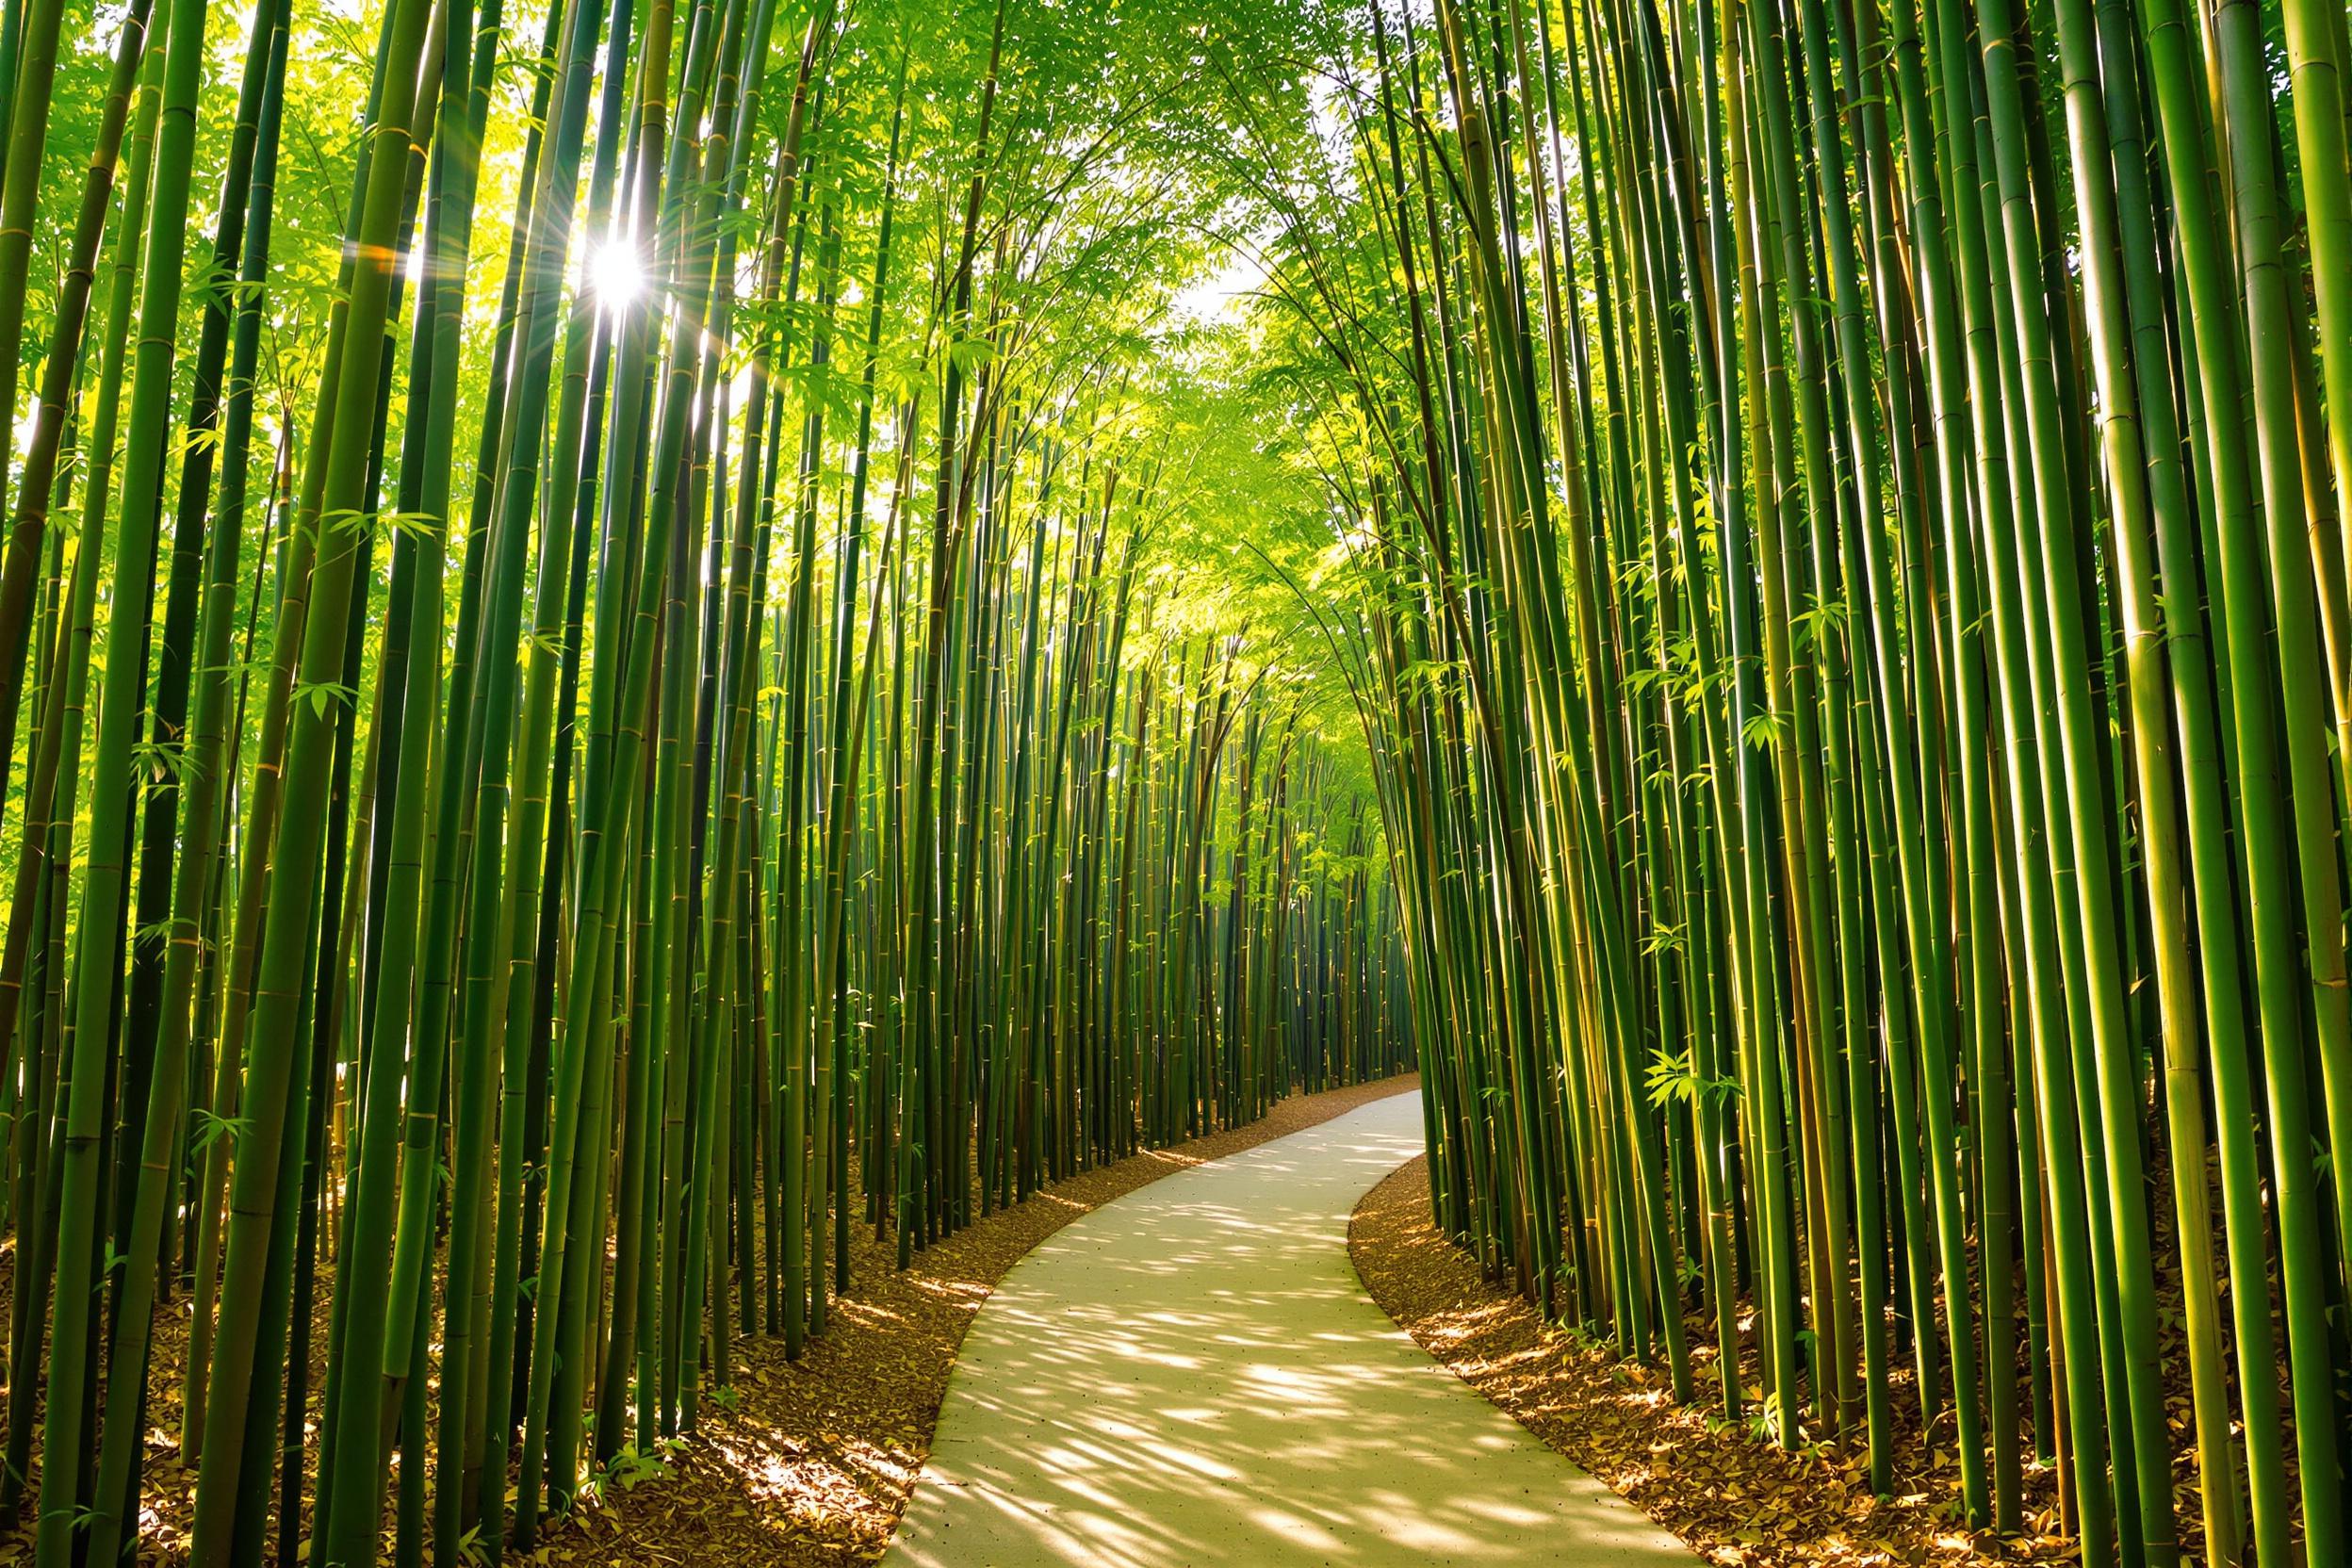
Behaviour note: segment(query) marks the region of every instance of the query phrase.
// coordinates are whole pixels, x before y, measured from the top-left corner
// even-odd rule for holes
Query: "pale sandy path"
[[[1696,1562],[1687,1548],[1552,1451],[1427,1356],[1365,1296],[1346,1252],[1347,1220],[1361,1195],[1422,1146],[1418,1096],[1404,1095],[1152,1184],[1070,1223],[1016,1266],[986,1303],[963,1345],[925,1469],[888,1561],[910,1568],[1189,1568],[1193,1565],[1588,1564],[1593,1568]]]

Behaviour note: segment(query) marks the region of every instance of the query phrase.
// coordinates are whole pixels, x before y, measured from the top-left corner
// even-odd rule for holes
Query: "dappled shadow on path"
[[[917,1568],[1066,1564],[1105,1568],[1171,1568],[1184,1564],[1592,1563],[1690,1562],[1688,1552],[1429,1362],[1364,1296],[1345,1252],[1345,1227],[1355,1198],[1418,1148],[1418,1111],[1409,1096],[1157,1185],[1075,1223],[1009,1275],[966,1340],[931,1460],[902,1531],[896,1560]]]

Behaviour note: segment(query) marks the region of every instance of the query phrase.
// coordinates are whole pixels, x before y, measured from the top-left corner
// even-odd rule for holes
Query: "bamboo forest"
[[[2352,12],[2344,0],[0,0],[0,1564],[224,1568],[625,1564],[1172,1568],[1192,1564],[2352,1566]]]

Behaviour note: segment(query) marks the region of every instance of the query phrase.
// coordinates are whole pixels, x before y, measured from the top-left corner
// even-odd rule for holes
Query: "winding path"
[[[1695,1562],[1690,1551],[1431,1361],[1364,1294],[1346,1251],[1348,1219],[1359,1196],[1421,1147],[1419,1099],[1410,1093],[1154,1184],[1071,1223],[1017,1266],[985,1305],[963,1345],[930,1455],[889,1561],[909,1568],[1190,1568],[1194,1565],[1573,1564],[1596,1568]]]

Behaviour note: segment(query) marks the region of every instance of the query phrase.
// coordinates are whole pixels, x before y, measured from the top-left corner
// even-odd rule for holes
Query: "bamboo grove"
[[[2060,1519],[2089,1562],[2345,1562],[2352,1320],[2352,1042],[2344,951],[2352,726],[2352,212],[2344,8],[2319,0],[1435,0],[1333,12],[1321,155],[1278,183],[1285,302],[1324,359],[1306,395],[1358,588],[1343,629],[1378,755],[1430,1108],[1432,1197],[1445,1227],[1556,1315],[1669,1370],[1673,1393],[1783,1444],[1851,1444],[1884,1494],[1906,1441],[1941,1451],[1956,1526],[2014,1533],[2052,1470]]]
[[[1180,113],[1181,80],[1118,55],[1111,13],[765,0],[397,0],[351,8],[8,0],[0,210],[0,400],[14,430],[0,588],[0,737],[8,882],[0,1012],[11,1273],[2,1515],[32,1518],[40,1563],[130,1560],[146,1513],[198,1564],[497,1560],[624,1456],[652,1456],[730,1392],[741,1338],[822,1336],[851,1278],[852,1227],[894,1238],[897,1259],[1082,1168],[1255,1118],[1280,1097],[1407,1066],[1405,942],[1353,722],[1219,575],[1198,498],[1244,448],[1218,440],[1200,335],[1155,328],[1220,196],[1152,152],[1145,117]],[[177,1513],[142,1472],[168,1440],[193,1485]]]

